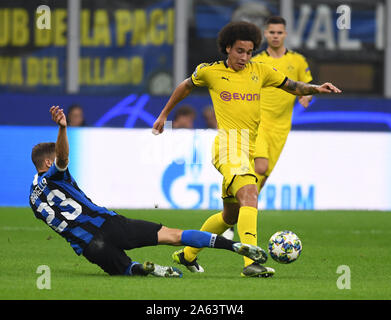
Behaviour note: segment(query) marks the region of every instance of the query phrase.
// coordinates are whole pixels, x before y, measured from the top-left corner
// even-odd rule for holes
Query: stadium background
[[[342,96],[317,97],[306,111],[299,105],[295,107],[292,132],[278,164],[260,197],[260,209],[305,210],[350,209],[373,210],[391,210],[391,83],[387,69],[391,63],[390,41],[386,31],[390,29],[390,1],[345,1],[351,9],[351,29],[339,30],[337,26],[339,1],[311,1],[307,0],[267,1],[195,0],[189,1],[159,0],[153,1],[72,1],[10,1],[0,0],[0,175],[6,183],[0,184],[0,206],[28,206],[28,191],[35,171],[30,159],[30,150],[37,142],[55,140],[57,130],[48,116],[48,107],[59,104],[66,109],[75,102],[83,107],[88,127],[69,129],[71,156],[70,169],[81,187],[97,203],[113,208],[149,208],[216,209],[221,207],[220,192],[220,176],[210,163],[210,149],[215,130],[206,129],[201,110],[212,102],[206,91],[197,89],[180,105],[189,104],[197,110],[196,130],[168,130],[162,136],[152,136],[150,128],[175,85],[190,74],[200,62],[221,59],[215,46],[217,30],[230,21],[244,19],[261,24],[269,14],[281,14],[288,19],[288,47],[306,55],[316,84],[329,80],[344,91]],[[36,11],[41,4],[51,8],[51,30],[39,29],[35,24],[40,15]],[[78,35],[80,46],[69,36],[71,27],[67,22],[77,11],[68,8],[79,4],[80,20]]]

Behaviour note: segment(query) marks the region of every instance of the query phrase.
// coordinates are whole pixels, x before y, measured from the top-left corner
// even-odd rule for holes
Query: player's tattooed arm
[[[287,79],[287,80],[282,88],[284,90],[288,92],[293,94],[302,96],[305,95],[310,95],[318,93],[317,87],[319,86],[311,84],[310,84],[299,81],[295,81],[290,79]]]
[[[310,95],[322,93],[341,93],[341,90],[336,87],[332,84],[330,83],[325,83],[321,85],[319,85],[311,84],[299,81],[295,81],[290,79],[287,79],[287,80],[281,88],[282,89],[292,94],[300,96]]]

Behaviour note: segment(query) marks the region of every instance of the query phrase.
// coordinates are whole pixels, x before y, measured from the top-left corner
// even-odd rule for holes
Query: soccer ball
[[[301,253],[302,249],[302,245],[301,241],[296,234],[291,231],[279,231],[274,234],[271,237],[268,244],[268,250],[271,257],[276,261],[280,263],[286,264],[291,263],[298,259]]]

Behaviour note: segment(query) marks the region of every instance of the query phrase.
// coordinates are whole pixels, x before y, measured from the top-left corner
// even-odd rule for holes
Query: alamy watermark
[[[193,166],[208,163],[212,160],[216,167],[221,167],[219,165],[228,164],[232,167],[231,174],[240,174],[248,171],[251,166],[250,162],[253,155],[250,152],[250,147],[255,148],[255,137],[250,135],[250,129],[218,129],[211,146],[211,153],[206,153],[203,147],[206,142],[199,133],[208,129],[196,129],[193,135],[188,135],[174,134],[175,129],[173,129],[171,121],[166,121],[164,128],[164,135],[158,138],[154,144],[150,144],[144,148],[140,154],[141,162],[151,164],[165,162],[171,163],[173,158],[175,163]],[[160,134],[153,130],[154,135]]]
[[[51,11],[49,6],[45,5],[41,5],[37,7],[36,12],[37,16],[36,23],[36,27],[41,30],[46,29],[50,30],[51,28]]]
[[[336,282],[337,288],[341,290],[348,289],[348,290],[351,289],[351,271],[349,266],[345,265],[339,265],[336,271],[337,274],[341,274],[338,278]]]
[[[337,11],[336,11],[339,16],[336,22],[337,28],[340,30],[350,30],[351,28],[351,10],[350,6],[346,5],[341,5],[337,7]]]
[[[37,278],[36,283],[36,285],[39,290],[46,289],[46,290],[50,290],[51,288],[51,272],[49,266],[45,265],[41,265],[37,267],[36,273],[41,275]]]

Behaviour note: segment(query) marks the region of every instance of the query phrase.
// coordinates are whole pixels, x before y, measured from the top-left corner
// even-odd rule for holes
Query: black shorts
[[[84,250],[83,255],[91,262],[100,266],[106,272],[111,275],[123,275],[127,273],[132,261],[126,254],[124,250],[128,250],[148,246],[154,246],[158,244],[158,238],[157,234],[163,225],[155,223],[141,220],[130,219],[121,215],[117,215],[109,218],[103,225],[99,233],[96,234]]]

